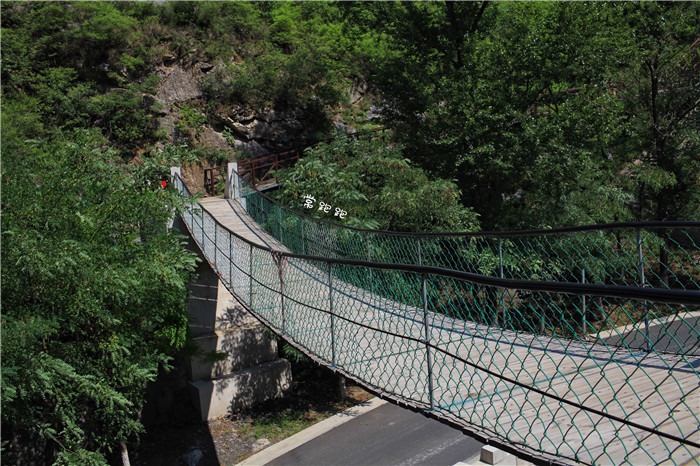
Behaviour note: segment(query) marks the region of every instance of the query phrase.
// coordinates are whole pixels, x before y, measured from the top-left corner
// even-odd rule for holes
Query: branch
[[[469,32],[470,36],[474,34],[486,8],[488,6],[489,0],[483,0],[480,9],[475,19]]]

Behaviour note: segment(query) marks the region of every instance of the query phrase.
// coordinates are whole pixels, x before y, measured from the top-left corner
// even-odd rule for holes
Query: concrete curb
[[[376,397],[322,421],[296,434],[266,448],[238,464],[242,466],[253,466],[264,465],[303,444],[331,430],[340,425],[387,403],[385,400]]]

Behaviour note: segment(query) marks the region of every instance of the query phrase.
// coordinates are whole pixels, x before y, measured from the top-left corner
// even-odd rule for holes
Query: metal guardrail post
[[[422,264],[421,243],[420,238],[420,237],[417,237],[417,263],[420,267]]]
[[[228,235],[229,241],[229,254],[228,258],[229,278],[229,285],[231,290],[235,290],[234,285],[232,279],[232,268],[233,270],[232,264],[233,252],[232,254],[233,237],[229,231]]]
[[[499,252],[499,277],[504,278],[503,262],[502,245],[502,240],[503,239],[499,238],[498,248]],[[503,315],[502,320],[504,329],[506,325],[506,315],[505,302],[504,298],[505,292],[504,290],[500,290],[499,295],[500,293],[500,303],[502,310]],[[496,316],[496,323],[498,326],[498,316]]]
[[[587,331],[587,322],[586,318],[587,308],[586,296],[582,294],[582,324],[583,338],[586,339]],[[586,283],[586,275],[585,270],[586,269],[582,268],[581,273],[581,283],[584,284]]]
[[[284,291],[283,268],[283,256],[280,255],[276,261],[277,263],[279,280],[280,284],[281,311],[282,326],[281,327],[282,333],[286,333],[286,323],[285,306]]]
[[[641,230],[637,228],[637,241],[638,263],[640,287],[645,287],[645,278],[643,256],[642,245]],[[645,332],[646,344],[646,351],[651,351],[651,346],[649,336],[649,330],[648,307],[646,299],[642,304],[644,313]]]
[[[302,254],[308,254],[308,248],[306,244],[305,231],[306,219],[302,217],[300,222],[301,228],[301,243],[302,241],[301,250]]]
[[[279,231],[280,231],[279,235],[279,239],[280,243],[283,243],[283,239],[282,222],[282,209],[279,205],[278,207],[279,227]]]
[[[432,368],[432,364],[430,346],[430,339],[428,319],[427,299],[426,278],[426,274],[421,274],[422,297],[423,305],[424,334],[426,349],[426,359],[428,378],[428,391],[430,410],[434,411],[434,386]]]
[[[205,257],[205,261],[206,259],[206,255],[205,238],[204,217],[205,217],[204,212],[204,210],[200,208],[201,212],[201,218],[202,238],[202,252]]]
[[[254,309],[253,304],[253,273],[254,275],[253,266],[253,247],[250,243],[249,254],[249,306],[251,310]]]
[[[370,235],[366,233],[367,242],[366,240],[367,245],[367,258],[368,262],[371,262],[371,254],[370,239]],[[373,273],[371,268],[369,269],[370,289],[371,293],[375,293],[374,292]]]
[[[330,325],[331,333],[331,357],[332,365],[335,366],[336,365],[335,342],[335,337],[334,314],[333,308],[332,289],[333,291],[332,282],[332,268],[333,264],[329,262],[328,265],[328,274],[329,296]]]

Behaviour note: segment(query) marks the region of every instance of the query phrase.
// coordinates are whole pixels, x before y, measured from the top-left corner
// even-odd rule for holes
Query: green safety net
[[[700,456],[700,292],[698,288],[699,226],[649,229],[640,226],[553,233],[454,235],[405,235],[355,230],[314,220],[283,208],[238,180],[237,192],[249,215],[271,235],[258,246],[235,234],[194,201],[181,217],[202,251],[231,293],[261,321],[309,356],[386,397],[463,428],[478,437],[534,459],[569,463],[602,464],[698,463]],[[176,187],[187,194],[187,189],[176,175]]]
[[[547,231],[527,232],[412,234],[355,229],[303,215],[278,203],[241,180],[246,210],[255,221],[293,252],[332,258],[348,258],[380,262],[427,265],[515,279],[565,281],[700,290],[700,259],[697,255],[700,242],[700,221],[692,229],[685,225],[679,227],[670,222],[609,225]]]

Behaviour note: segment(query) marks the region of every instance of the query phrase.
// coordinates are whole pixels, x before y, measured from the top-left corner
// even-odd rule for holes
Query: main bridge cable
[[[231,235],[247,244],[268,252],[280,258],[284,257],[332,264],[358,266],[382,270],[390,270],[442,276],[488,286],[509,289],[522,289],[579,295],[590,295],[644,300],[658,302],[695,305],[700,305],[700,291],[652,288],[643,288],[626,286],[537,281],[509,279],[493,277],[472,273],[430,266],[420,266],[404,264],[379,263],[361,260],[330,258],[282,252],[266,246],[261,246],[236,233],[221,223],[200,205],[202,213],[206,212],[214,221]],[[491,376],[554,400],[611,420],[648,432],[691,447],[700,448],[700,443],[655,429],[566,399],[482,367],[420,338],[397,334],[354,321],[327,310],[299,303],[314,310],[335,316],[349,323],[392,336],[427,345],[445,355],[454,358],[466,365]],[[659,223],[680,223],[700,226],[700,222],[655,222]],[[191,195],[181,178],[175,173],[175,178],[180,181],[186,193]],[[185,223],[192,237],[196,238],[189,225]],[[256,280],[262,287],[270,288]],[[250,274],[235,266],[246,275]]]

